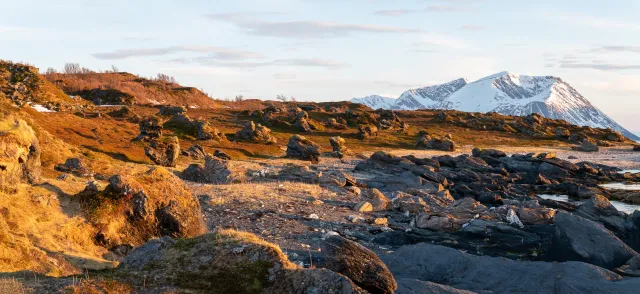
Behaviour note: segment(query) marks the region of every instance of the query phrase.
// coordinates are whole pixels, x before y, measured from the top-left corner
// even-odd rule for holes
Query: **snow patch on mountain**
[[[409,90],[405,92],[397,99],[381,97],[385,99],[367,98],[352,99],[351,102],[364,104],[374,109],[378,108],[403,110],[432,109],[458,110],[469,112],[496,112],[507,115],[523,116],[536,112],[548,118],[565,120],[576,125],[600,128],[611,128],[634,140],[640,140],[639,137],[625,129],[593,105],[570,85],[558,77],[548,76],[533,76],[519,75],[507,72],[502,72],[471,82],[461,78],[444,84]]]

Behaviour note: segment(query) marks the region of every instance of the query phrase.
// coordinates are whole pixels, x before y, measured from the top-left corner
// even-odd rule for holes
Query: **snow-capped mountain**
[[[360,98],[355,98],[351,99],[351,102],[359,104],[362,104],[374,109],[382,108],[385,109],[390,109],[395,103],[397,99],[395,98],[385,97],[377,95],[373,95]]]
[[[523,116],[536,112],[548,118],[565,120],[573,124],[601,128],[610,128],[620,132],[627,137],[633,140],[640,140],[639,137],[625,129],[593,105],[570,85],[558,77],[546,76],[532,76],[518,75],[506,72],[502,72],[478,80],[474,82],[468,82],[464,79],[459,79],[443,84],[405,91],[398,99],[369,99],[369,97],[352,99],[351,102],[364,104],[374,109],[380,108],[402,110],[429,109],[440,109],[457,110],[471,112],[497,112],[502,114]]]

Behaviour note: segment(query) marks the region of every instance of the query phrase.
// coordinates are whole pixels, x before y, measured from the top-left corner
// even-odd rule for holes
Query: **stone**
[[[373,207],[372,204],[366,201],[363,201],[356,204],[353,209],[356,211],[361,212],[371,212],[373,211]]]
[[[89,177],[93,175],[93,173],[84,163],[80,158],[68,158],[64,164],[58,164],[53,168],[58,171],[67,173],[71,173],[77,176],[84,177]]]
[[[485,149],[477,148],[477,147],[472,150],[472,155],[475,157],[489,157],[498,158],[505,157],[507,156],[505,152],[499,150],[493,149]]]
[[[416,145],[417,148],[431,149],[445,151],[456,151],[456,144],[451,139],[445,138],[433,138],[423,131],[421,131],[418,136],[418,139]]]
[[[403,192],[397,192],[392,200],[392,205],[394,210],[397,210],[403,212],[417,213],[427,211],[429,208],[426,202],[422,198],[418,196],[414,196]]]
[[[291,136],[287,145],[286,158],[294,158],[303,160],[307,160],[315,163],[319,162],[320,150],[320,146],[305,137],[298,135]]]
[[[523,293],[527,294],[542,293],[556,293],[561,288],[563,293],[635,293],[640,285],[640,279],[628,278],[624,279],[619,275],[607,270],[591,265],[579,262],[568,262],[556,263],[537,261],[520,261],[499,257],[479,256],[468,253],[464,253],[457,249],[424,243],[400,247],[392,253],[381,257],[385,263],[394,275],[401,287],[403,279],[413,279],[432,282],[456,289],[470,291],[474,293]],[[429,293],[442,293],[440,292],[425,292]]]
[[[183,106],[172,106],[168,105],[170,106],[161,106],[158,115],[165,116],[172,116],[178,114],[184,114],[187,112],[187,108]]]
[[[11,115],[0,118],[0,190],[11,192],[15,190],[19,182],[35,183],[39,178],[41,173],[41,150],[38,138],[33,130],[25,121]]]
[[[232,160],[231,156],[230,156],[224,152],[219,150],[215,150],[213,155],[216,157],[217,157],[224,160]]]
[[[202,146],[201,146],[197,144],[191,146],[188,150],[182,150],[182,155],[191,157],[197,159],[203,159],[206,157],[207,153]]]
[[[572,147],[572,150],[580,151],[585,152],[597,152],[599,151],[599,147],[591,142],[587,140],[584,140],[580,145]]]
[[[375,218],[372,222],[372,224],[379,225],[387,225],[388,223],[388,219],[386,218]]]
[[[602,225],[582,217],[564,212],[560,212],[555,215],[554,219],[556,226],[552,252],[558,261],[580,261],[592,264],[609,269],[614,269],[624,264],[633,257],[638,256],[636,252],[619,239]]]
[[[634,145],[632,150],[637,152],[640,151],[640,145]]]
[[[544,208],[532,208],[520,207],[517,211],[517,215],[522,224],[529,225],[535,225],[552,224],[554,221],[554,217],[556,212],[554,209]]]
[[[378,136],[378,129],[375,125],[367,124],[365,125],[359,125],[358,128],[358,138],[362,140],[373,138]]]
[[[307,112],[305,111],[300,111],[296,116],[293,126],[297,128],[299,131],[304,132],[312,132],[313,130],[309,123],[309,117]]]
[[[143,140],[148,141],[162,137],[163,125],[163,121],[159,118],[155,116],[151,116],[143,119],[139,122],[139,126],[140,134],[133,141],[139,141]]]
[[[229,161],[214,156],[208,155],[205,158],[205,163],[203,167],[201,164],[192,164],[183,171],[181,177],[187,180],[203,183],[222,184],[243,182],[245,178],[244,174],[234,169]]]
[[[385,264],[380,260],[376,254],[363,246],[357,243],[338,236],[334,236],[326,239],[322,244],[321,247],[325,260],[325,267],[330,270],[337,272],[347,277],[363,289],[372,293],[394,293],[397,287],[394,277]]]
[[[350,151],[345,145],[345,140],[339,136],[335,136],[337,137],[331,137],[329,140],[331,147],[332,145],[333,152],[338,158],[342,158],[346,155],[350,153]]]
[[[366,191],[366,192],[363,196],[364,200],[372,204],[372,211],[384,211],[392,209],[392,202],[383,194],[377,189],[373,188]]]
[[[151,141],[149,146],[145,148],[145,153],[152,161],[158,165],[169,167],[175,167],[180,154],[180,150],[179,141],[177,137],[173,136],[161,141],[155,139]]]
[[[237,141],[244,141],[254,143],[269,144],[273,144],[277,143],[277,139],[271,135],[271,130],[268,128],[259,124],[256,126],[253,121],[249,121],[245,124],[244,128],[236,133],[234,139]]]

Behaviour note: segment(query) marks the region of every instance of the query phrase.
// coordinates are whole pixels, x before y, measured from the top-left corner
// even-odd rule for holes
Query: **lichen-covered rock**
[[[372,204],[373,211],[384,211],[389,210],[393,208],[392,202],[383,194],[377,189],[373,188],[366,191],[362,196],[364,200]]]
[[[375,125],[369,124],[365,124],[367,125],[359,125],[358,128],[358,138],[362,140],[368,139],[370,138],[377,137],[378,135],[378,129]]]
[[[286,157],[291,158],[295,158],[303,160],[308,160],[315,163],[319,162],[320,150],[320,146],[305,137],[298,135],[291,136],[287,145]]]
[[[243,173],[234,168],[230,162],[215,156],[207,155],[206,157],[204,166],[200,164],[192,164],[183,171],[182,178],[192,181],[203,183],[222,184],[238,182],[242,182],[245,178]]]
[[[345,124],[339,122],[334,118],[329,118],[326,123],[325,122],[326,127],[339,130],[344,130],[348,128]]]
[[[277,139],[271,135],[271,130],[268,128],[259,124],[256,126],[252,121],[248,121],[243,129],[239,131],[235,134],[235,141],[244,141],[253,143],[272,144],[277,143]]]
[[[305,111],[301,111],[297,113],[293,126],[297,128],[299,131],[304,132],[312,132],[313,130],[309,122],[309,117],[307,112]]]
[[[166,139],[162,141],[158,140],[152,140],[149,146],[145,148],[145,153],[152,161],[158,165],[169,167],[175,167],[180,154],[180,149],[179,142],[178,138],[174,136]]]
[[[180,133],[183,133],[194,137],[198,140],[210,140],[221,141],[226,139],[225,135],[216,128],[213,127],[206,121],[198,119],[193,119],[189,118],[186,114],[176,114],[171,117],[168,121],[164,123],[163,127],[167,129],[171,129]]]
[[[170,106],[161,106],[158,115],[165,116],[172,116],[178,114],[184,114],[187,112],[187,108],[183,106],[172,106],[168,105]]]
[[[224,152],[220,150],[215,150],[213,155],[216,157],[217,157],[224,160],[232,160],[231,156],[230,156]]]
[[[331,294],[362,293],[365,292],[345,276],[325,269],[303,269],[289,261],[285,254],[275,245],[268,243],[249,233],[225,230],[189,239],[176,239],[165,238],[153,240],[134,250],[122,262],[116,272],[131,282],[137,284],[160,288],[170,286],[197,292],[234,293],[327,293]]]
[[[56,165],[54,169],[61,172],[70,173],[82,177],[88,177],[93,175],[93,173],[84,163],[80,158],[68,158],[64,164],[60,164]]]
[[[151,116],[143,119],[139,122],[139,126],[140,134],[134,139],[135,141],[146,140],[147,141],[159,138],[162,136],[163,124],[162,120],[155,116]]]
[[[201,145],[196,144],[191,146],[188,150],[182,150],[181,153],[182,155],[191,157],[197,159],[203,159],[206,157],[207,153]]]
[[[156,167],[147,171],[124,175],[116,175],[109,178],[109,184],[103,191],[99,191],[95,184],[90,183],[84,191],[77,196],[86,212],[89,220],[98,230],[96,237],[96,242],[110,248],[122,244],[131,244],[136,245],[158,236],[189,237],[200,235],[206,231],[199,203],[197,199],[174,174],[161,167]]]
[[[380,260],[376,254],[363,246],[357,243],[338,236],[333,236],[326,239],[322,246],[321,245],[325,260],[325,267],[346,276],[359,286],[372,293],[394,293],[397,287],[394,277],[385,264]]]
[[[17,184],[22,181],[33,183],[39,178],[41,171],[41,163],[40,159],[41,151],[38,140],[32,128],[24,121],[14,116],[10,115],[0,119],[0,190],[9,191],[15,190]]]
[[[350,151],[345,145],[345,140],[339,136],[335,136],[337,137],[331,137],[329,140],[333,150],[333,153],[336,157],[341,158],[350,153]]]

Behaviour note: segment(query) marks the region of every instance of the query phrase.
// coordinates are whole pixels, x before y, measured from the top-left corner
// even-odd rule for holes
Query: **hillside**
[[[448,83],[417,89],[408,90],[393,102],[387,100],[383,103],[378,103],[370,99],[355,98],[350,101],[357,103],[362,103],[373,108],[412,110],[425,108],[430,109],[456,110],[471,112],[495,112],[507,115],[525,116],[535,112],[548,118],[565,120],[573,124],[598,128],[609,128],[622,133],[627,137],[633,140],[640,140],[637,136],[620,125],[594,106],[573,87],[558,77],[544,76],[531,76],[519,75],[506,72],[502,72],[471,82],[460,79]]]
[[[48,73],[43,76],[67,94],[73,96],[78,96],[97,105],[129,105],[138,104],[161,105],[188,105],[193,107],[212,108],[219,107],[219,104],[206,94],[195,88],[180,85],[170,79],[150,79],[124,72],[106,72],[100,73],[87,71],[79,73]]]

